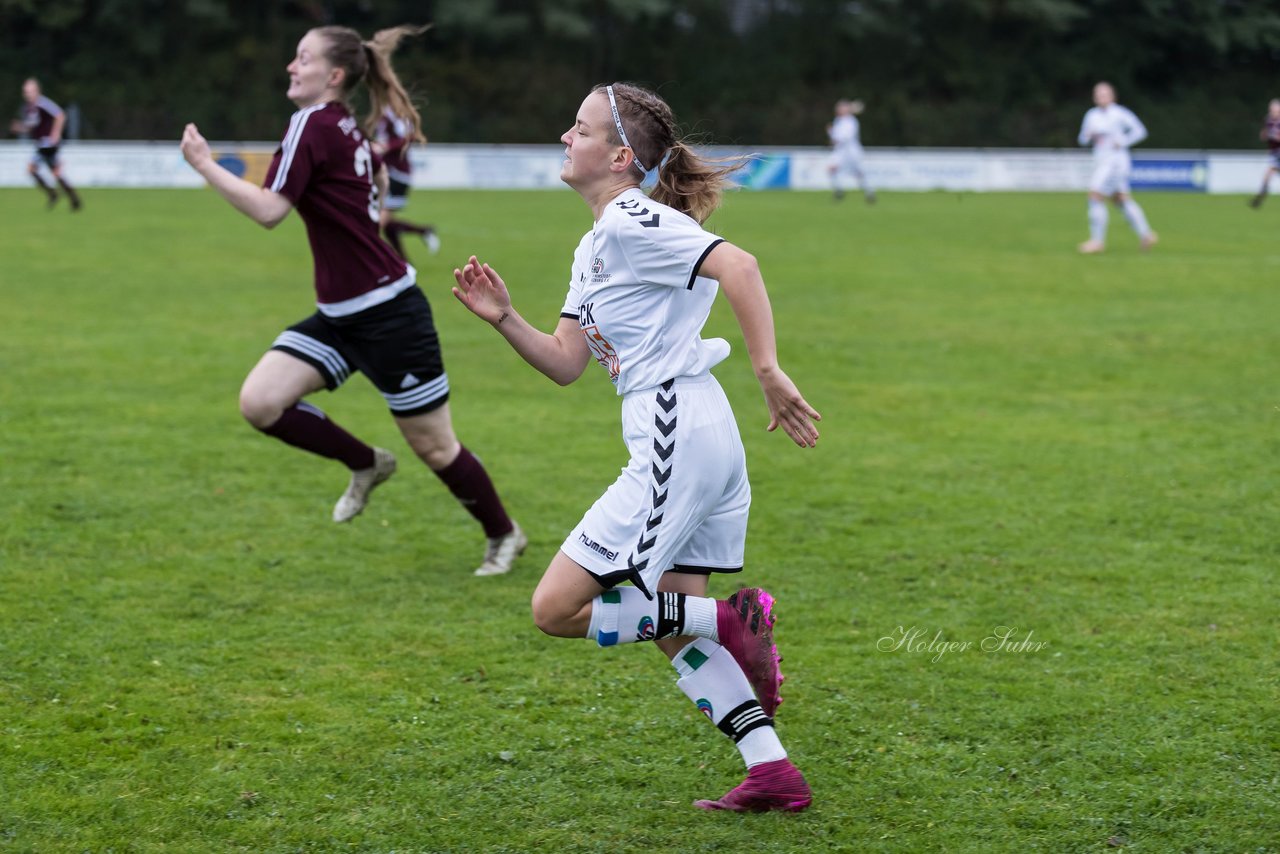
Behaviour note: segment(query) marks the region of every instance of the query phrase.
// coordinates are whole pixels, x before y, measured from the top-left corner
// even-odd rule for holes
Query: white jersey
[[[656,386],[671,379],[702,375],[729,355],[729,344],[722,339],[703,340],[700,335],[718,291],[718,282],[696,274],[706,255],[723,240],[707,232],[691,217],[656,202],[637,188],[630,188],[608,203],[591,231],[585,234],[575,251],[570,284],[561,316],[576,318],[594,357],[608,372],[620,395]]]
[[[828,133],[831,142],[837,152],[861,154],[862,150],[860,139],[860,127],[858,119],[852,115],[837,116],[832,123]]]
[[[1147,129],[1132,111],[1116,103],[1104,107],[1094,107],[1087,111],[1083,120],[1078,140],[1081,145],[1092,145],[1096,162],[1114,160],[1128,162],[1130,147],[1147,138]]]

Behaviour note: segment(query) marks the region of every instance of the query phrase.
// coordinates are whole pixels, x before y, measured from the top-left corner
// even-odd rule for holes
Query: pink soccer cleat
[[[747,779],[718,800],[700,800],[693,802],[696,807],[707,810],[725,810],[739,812],[787,811],[796,813],[807,808],[812,802],[811,790],[800,771],[787,758],[756,765],[749,769]]]
[[[717,602],[717,624],[718,642],[730,652],[748,678],[765,714],[771,718],[782,701],[780,690],[784,677],[779,668],[780,659],[773,637],[774,618],[772,611],[774,600],[771,594],[760,588],[743,588],[728,598]]]

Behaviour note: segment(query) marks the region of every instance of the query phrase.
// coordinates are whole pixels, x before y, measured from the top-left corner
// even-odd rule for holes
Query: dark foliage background
[[[279,136],[293,107],[285,99],[285,66],[306,29],[329,22],[353,26],[366,35],[385,25],[433,21],[435,29],[400,49],[396,68],[423,102],[428,134],[440,142],[552,143],[569,123],[584,92],[596,82],[625,78],[659,88],[691,130],[723,144],[777,145],[824,144],[824,126],[837,96],[861,97],[867,104],[863,137],[870,146],[1071,146],[1094,80],[1106,78],[1149,125],[1153,147],[1240,148],[1253,147],[1267,100],[1280,95],[1280,0],[622,0],[317,0],[290,2],[235,0],[0,0],[0,84],[17,110],[21,79],[36,74],[55,101],[80,108],[82,137],[104,139],[177,138],[185,121],[194,120],[211,139],[273,139]]]

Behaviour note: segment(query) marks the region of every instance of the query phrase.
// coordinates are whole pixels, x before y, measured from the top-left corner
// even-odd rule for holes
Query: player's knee
[[[241,414],[250,425],[259,430],[265,430],[278,421],[283,412],[283,408],[276,402],[252,389],[242,388],[239,399],[239,406]]]
[[[562,608],[553,596],[546,594],[540,588],[535,590],[531,600],[531,611],[533,620],[536,627],[545,634],[554,637],[567,637],[571,636],[565,632],[565,615]]]
[[[440,471],[449,466],[457,457],[461,450],[461,446],[451,430],[438,430],[434,431],[416,431],[406,435],[406,440],[417,456],[433,471]]]

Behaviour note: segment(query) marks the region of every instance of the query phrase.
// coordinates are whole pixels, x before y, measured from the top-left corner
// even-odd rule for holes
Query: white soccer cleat
[[[1140,238],[1140,245],[1143,252],[1148,252],[1154,246],[1155,246],[1159,239],[1157,233],[1153,231],[1149,231],[1147,234]]]
[[[429,251],[433,255],[438,254],[441,246],[440,238],[434,229],[429,229],[422,234],[422,239]]]
[[[475,576],[490,576],[506,574],[511,571],[513,562],[527,547],[528,539],[518,524],[513,522],[513,530],[507,534],[489,539],[483,564],[474,571]]]
[[[1082,254],[1098,254],[1104,252],[1105,246],[1101,241],[1089,240],[1079,244],[1078,251]]]
[[[374,448],[375,464],[369,468],[353,471],[349,485],[334,507],[333,520],[339,523],[350,521],[363,511],[374,488],[392,476],[396,470],[396,459],[391,452],[380,448]]]

